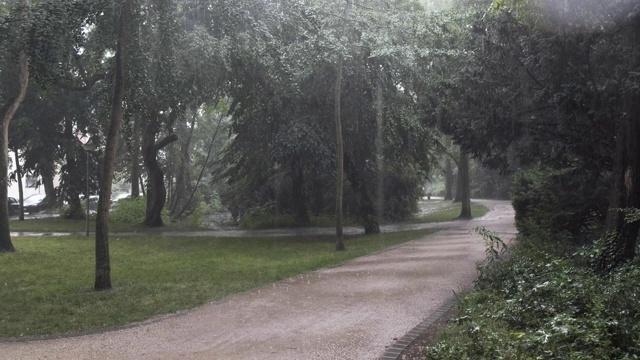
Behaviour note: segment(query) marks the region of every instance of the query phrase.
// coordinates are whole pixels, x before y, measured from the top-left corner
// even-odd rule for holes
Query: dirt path
[[[399,338],[452,297],[453,292],[470,285],[476,276],[475,263],[484,257],[484,241],[472,231],[475,227],[481,225],[505,235],[505,240],[514,236],[513,211],[508,202],[480,201],[492,209],[484,218],[466,222],[453,222],[438,233],[375,255],[359,258],[337,267],[317,271],[265,287],[229,297],[178,315],[171,315],[127,328],[92,335],[28,342],[0,343],[0,358],[13,359],[338,359],[377,359],[395,339]]]

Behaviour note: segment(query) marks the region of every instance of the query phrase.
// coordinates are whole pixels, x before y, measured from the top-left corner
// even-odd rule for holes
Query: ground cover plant
[[[348,251],[338,252],[333,250],[334,237],[228,238],[210,238],[138,236],[134,237],[112,236],[111,248],[113,291],[92,292],[94,257],[93,242],[82,236],[46,237],[16,237],[15,242],[19,251],[12,254],[0,254],[0,304],[0,338],[72,333],[121,325],[189,308],[226,296],[321,268],[335,265],[354,258],[382,250],[427,235],[426,231],[417,231],[347,238]]]
[[[599,243],[571,252],[553,250],[549,239],[522,237],[506,261],[483,268],[475,290],[460,297],[459,314],[450,323],[450,327],[443,331],[437,344],[426,351],[426,359],[637,359],[640,355],[640,300],[639,296],[640,280],[640,261],[636,259],[615,270],[607,276],[598,275],[587,265],[598,256]]]

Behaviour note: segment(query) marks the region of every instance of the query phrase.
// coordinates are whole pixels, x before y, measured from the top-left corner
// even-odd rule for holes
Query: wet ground
[[[485,217],[475,220],[426,225],[440,227],[439,232],[380,253],[356,259],[343,265],[306,274],[268,286],[225,298],[186,312],[166,316],[122,329],[74,337],[26,342],[0,343],[0,356],[9,359],[378,359],[387,348],[450,300],[456,292],[471,285],[476,276],[475,264],[484,258],[484,240],[472,231],[477,226],[484,226],[497,232],[507,241],[515,236],[512,206],[506,201],[479,201],[492,209]],[[393,231],[425,225],[384,226],[382,231]],[[204,232],[199,236],[222,236],[217,232]],[[223,236],[234,236],[242,231],[232,231]],[[276,236],[278,230],[263,232]],[[300,229],[303,235],[308,230]]]

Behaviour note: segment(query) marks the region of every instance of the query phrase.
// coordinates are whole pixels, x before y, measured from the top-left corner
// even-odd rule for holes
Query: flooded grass
[[[122,325],[194,307],[236,293],[262,286],[321,268],[333,266],[354,258],[373,253],[426,235],[425,230],[368,236],[349,237],[346,241],[347,251],[334,252],[334,237],[230,238],[210,238],[139,236],[135,237],[111,236],[111,263],[114,291],[92,292],[94,269],[94,243],[83,236],[62,236],[17,237],[13,240],[18,252],[0,256],[0,338],[78,333]]]

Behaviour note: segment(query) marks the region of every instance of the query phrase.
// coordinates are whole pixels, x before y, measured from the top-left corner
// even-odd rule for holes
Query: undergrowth
[[[450,327],[444,330],[437,344],[427,349],[426,359],[638,359],[640,355],[640,261],[636,260],[621,267],[605,277],[595,274],[587,265],[595,255],[598,246],[582,247],[567,255],[566,249],[557,252],[551,244],[557,243],[558,239],[543,239],[531,237],[521,237],[518,243],[505,256],[499,257],[496,250],[488,250],[488,260],[479,266],[481,274],[477,281],[475,289],[460,298],[458,317],[452,320]],[[490,245],[500,244],[495,238],[488,238]]]

